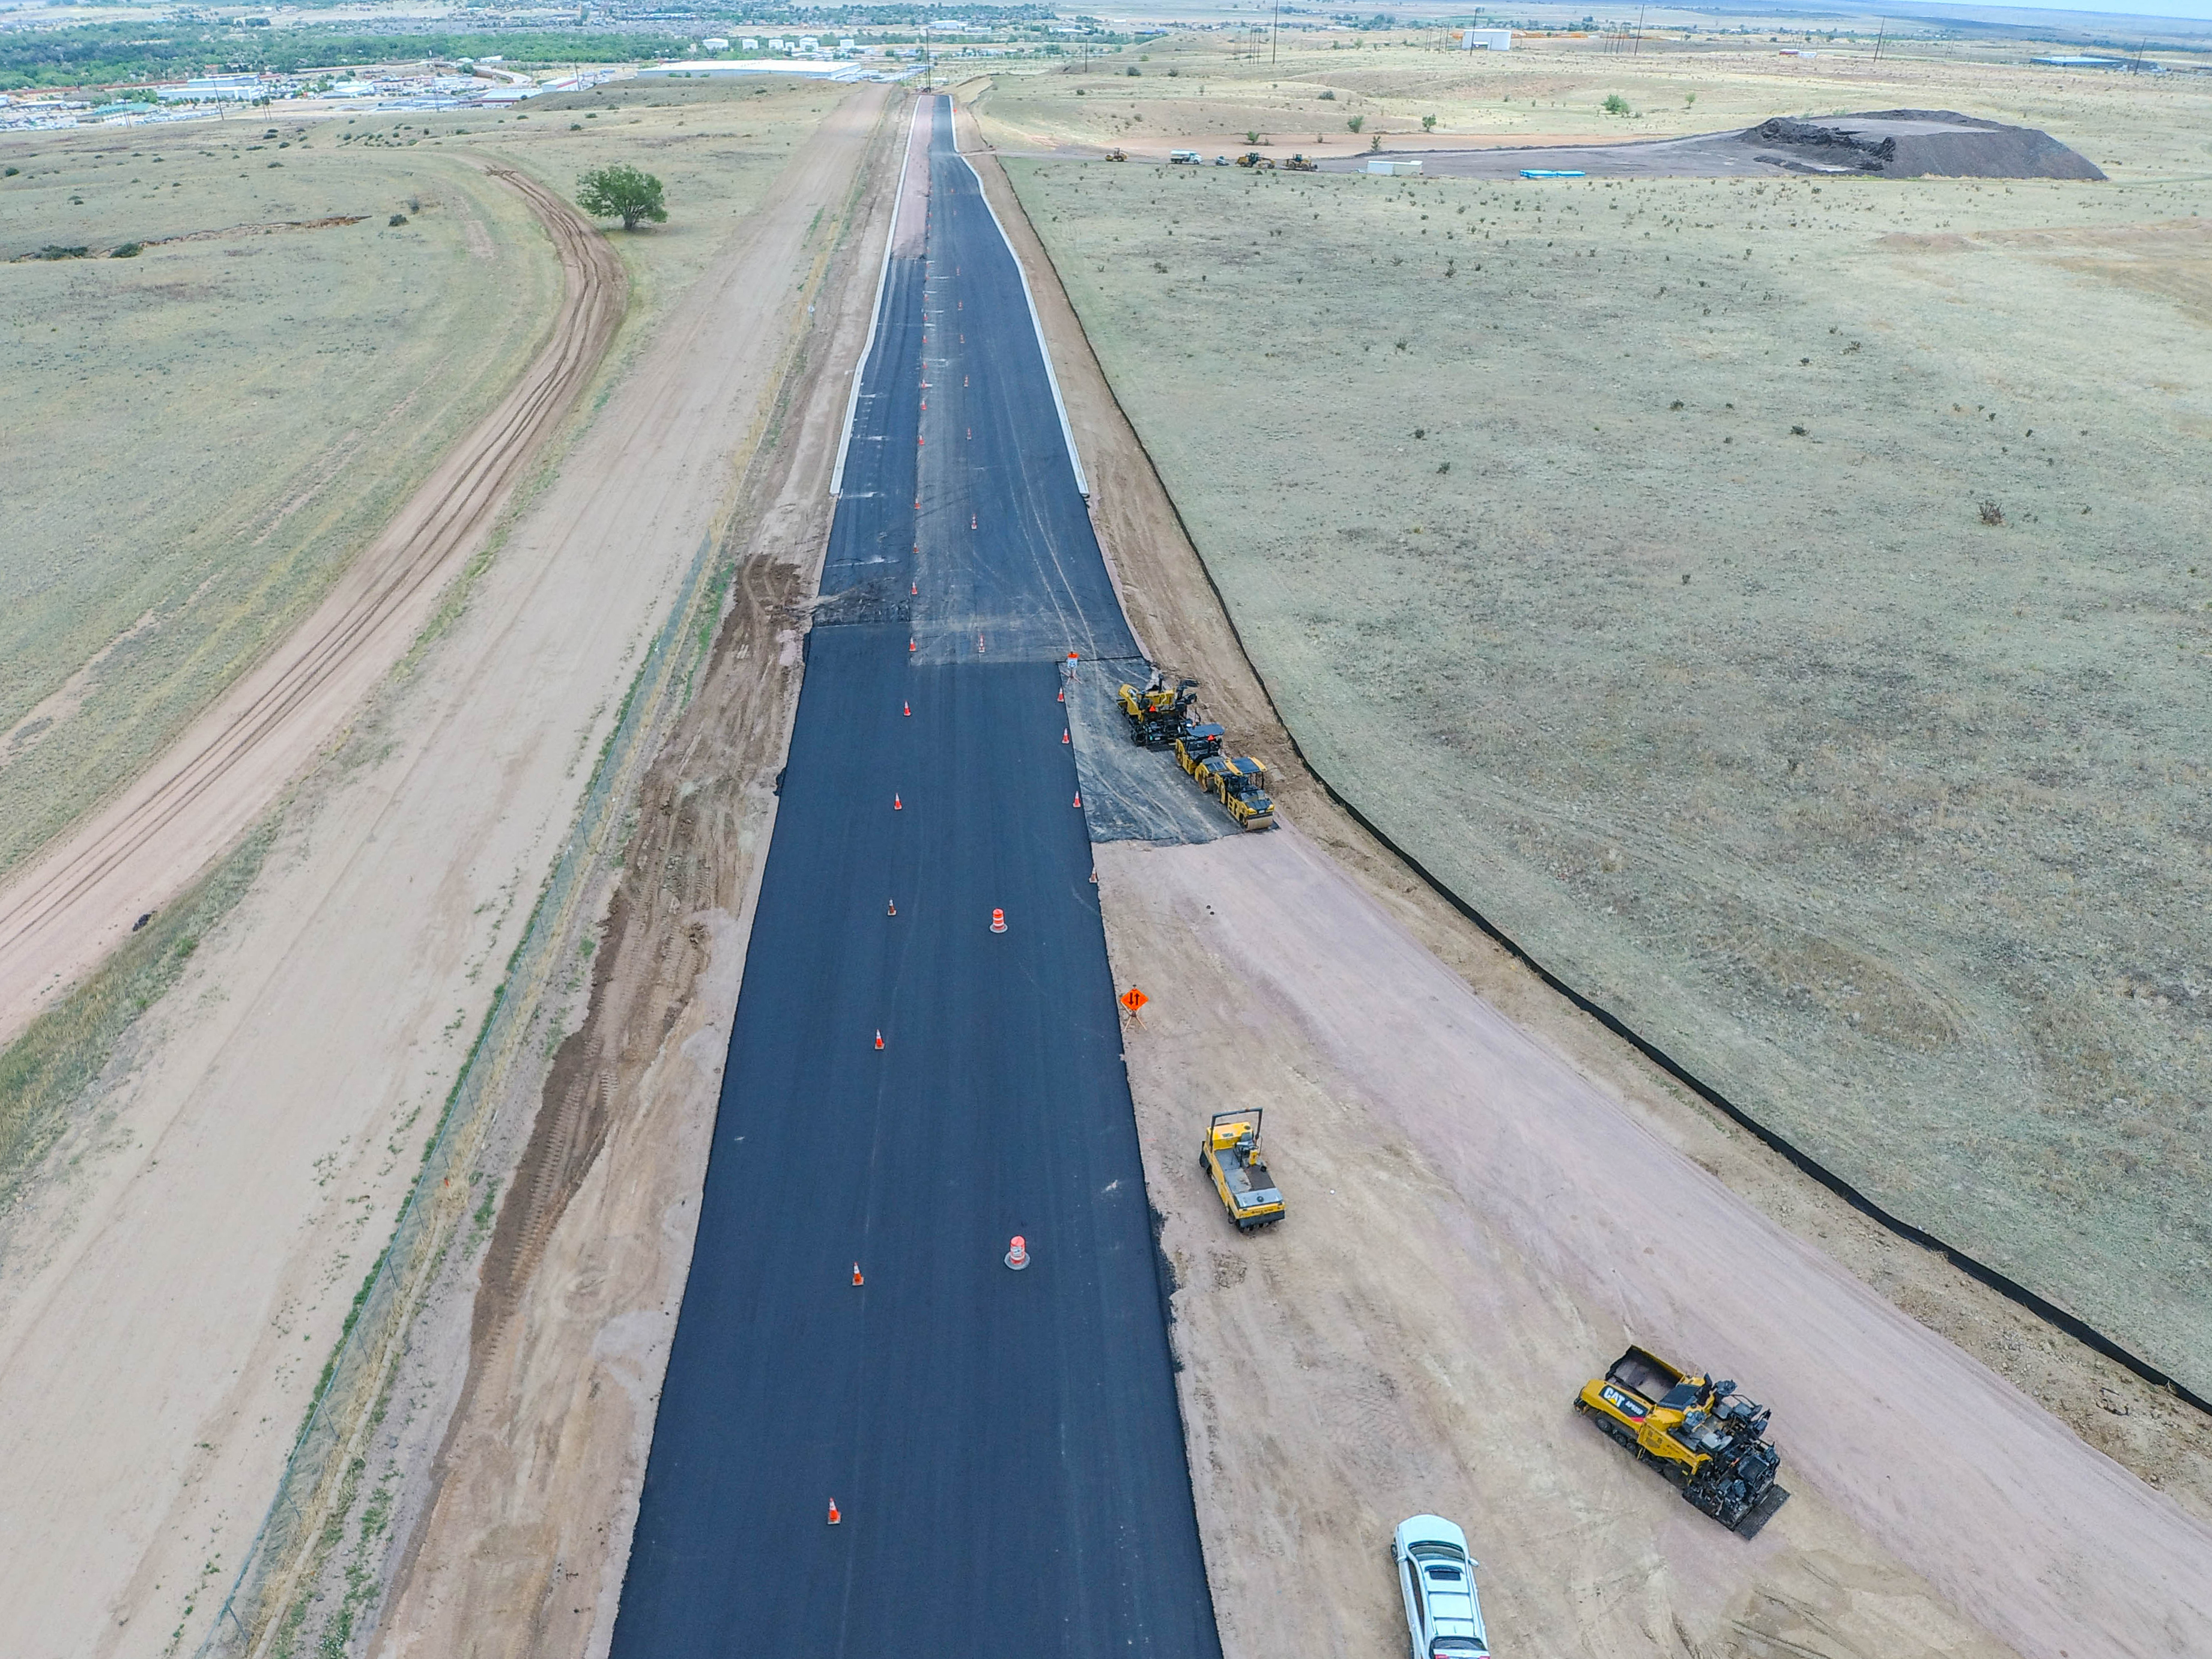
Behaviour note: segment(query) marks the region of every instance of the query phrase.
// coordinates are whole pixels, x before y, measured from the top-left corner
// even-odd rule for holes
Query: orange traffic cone
[[[827,1524],[834,1526],[841,1523],[842,1518],[841,1512],[833,1498],[830,1500],[827,1519]]]
[[[1065,702],[1065,691],[1063,687],[1057,696],[1057,701],[1064,705]]]
[[[899,795],[895,792],[894,801],[894,811],[902,811],[902,802]]]
[[[852,1283],[856,1288],[864,1285],[864,1279],[860,1266],[857,1261],[853,1265]]]
[[[1073,805],[1076,809],[1080,810],[1082,805],[1079,792],[1074,796]]]
[[[909,644],[909,650],[910,653],[915,652],[918,648],[915,640],[910,636]]]
[[[910,596],[918,596],[918,581],[912,581],[910,585]]]
[[[1071,744],[1071,738],[1069,732],[1064,728],[1063,734],[1063,744],[1067,745]]]
[[[887,899],[887,904],[886,915],[894,917],[896,915],[895,900]]]
[[[992,918],[989,930],[995,934],[1003,934],[1008,930],[1002,908],[994,908],[992,914]]]
[[[910,718],[911,714],[910,702],[902,702],[902,716]]]
[[[1030,1259],[1026,1248],[1025,1239],[1021,1236],[1013,1236],[1010,1242],[1010,1248],[1005,1257],[1006,1266],[1018,1271],[1024,1268],[1030,1264]]]
[[[885,1047],[884,1040],[879,1028],[875,1034],[874,1048],[878,1051],[882,1051]]]

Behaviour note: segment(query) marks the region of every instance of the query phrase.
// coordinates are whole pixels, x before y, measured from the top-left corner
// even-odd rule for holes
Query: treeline
[[[368,33],[321,28],[242,29],[135,20],[0,34],[0,90],[60,87],[94,87],[188,77],[216,65],[221,72],[294,74],[332,64],[405,63],[421,59],[501,57],[508,64],[623,63],[682,56],[692,50],[690,38],[665,33],[568,31],[416,32]]]

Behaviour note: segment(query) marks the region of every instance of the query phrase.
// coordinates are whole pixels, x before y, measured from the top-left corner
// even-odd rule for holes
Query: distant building
[[[1467,28],[1462,31],[1461,49],[1467,51],[1485,50],[1506,51],[1511,48],[1512,31],[1509,29]]]
[[[708,38],[702,40],[701,45],[703,50],[713,52],[723,52],[730,49],[730,42],[727,39],[719,38]]]
[[[2072,69],[2118,70],[2128,67],[2130,60],[2107,57],[2072,54],[2056,54],[2032,58],[2030,61],[2034,65]]]
[[[155,95],[163,101],[251,101],[263,96],[263,88],[259,76],[252,74],[196,76],[180,84],[166,85],[155,88]]]

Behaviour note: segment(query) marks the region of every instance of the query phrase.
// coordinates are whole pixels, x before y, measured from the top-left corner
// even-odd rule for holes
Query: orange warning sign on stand
[[[1133,1017],[1150,1001],[1149,996],[1133,986],[1118,1000],[1121,1006]]]

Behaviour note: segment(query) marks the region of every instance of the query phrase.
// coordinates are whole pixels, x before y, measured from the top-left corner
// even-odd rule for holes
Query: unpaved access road
[[[251,824],[332,739],[419,634],[446,586],[481,545],[518,481],[595,373],[623,315],[628,283],[621,262],[603,235],[557,196],[518,171],[493,164],[487,170],[527,200],[564,268],[565,290],[547,342],[507,398],[457,447],[351,567],[307,622],[220,699],[172,749],[107,805],[0,890],[0,1042],[112,950],[139,916],[164,904]]]
[[[1153,999],[1126,1033],[1150,1188],[1176,1274],[1178,1376],[1226,1652],[1389,1652],[1397,1601],[1382,1547],[1404,1514],[1434,1510],[1467,1525],[1498,1652],[1904,1655],[2188,1656],[2212,1652],[2212,1530],[2081,1443],[2057,1419],[1735,1196],[1646,1122],[1481,1000],[1295,829],[1191,847],[1101,846],[1097,859],[1118,984],[1139,984]],[[1571,1412],[1574,1392],[1632,1341],[1732,1377],[1771,1408],[1792,1501],[1748,1544],[1702,1516]],[[1206,1112],[1263,1105],[1267,1147],[1291,1213],[1265,1235],[1239,1237],[1192,1165]]]
[[[228,922],[204,939],[183,981],[148,1015],[133,1066],[53,1157],[54,1178],[19,1211],[0,1264],[0,1463],[9,1480],[0,1517],[0,1652],[136,1656],[193,1650],[259,1523],[325,1359],[420,1164],[423,1145],[568,827],[643,648],[703,544],[727,534],[746,458],[775,422],[774,392],[806,312],[820,258],[819,198],[772,193],[665,318],[420,660],[374,699],[335,762],[319,768],[293,799],[258,881]],[[830,163],[856,164],[887,89],[851,92],[802,152],[787,182],[804,191],[827,143]]]

